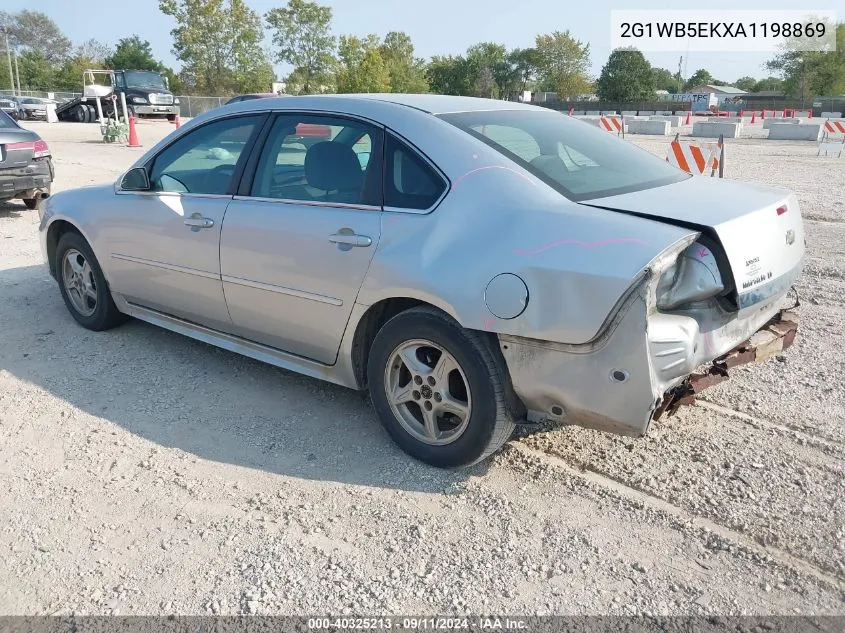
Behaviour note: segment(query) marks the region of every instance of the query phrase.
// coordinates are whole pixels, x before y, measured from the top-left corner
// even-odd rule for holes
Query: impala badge
[[[786,243],[787,245],[791,245],[794,243],[795,239],[795,234],[794,230],[791,229],[786,232],[785,240],[786,238]]]

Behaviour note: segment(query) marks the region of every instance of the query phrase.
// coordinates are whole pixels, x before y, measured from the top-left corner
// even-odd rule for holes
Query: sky
[[[592,73],[596,78],[610,53],[610,9],[704,9],[796,9],[795,0],[710,0],[697,4],[687,1],[640,0],[636,2],[621,0],[491,0],[322,0],[321,4],[333,7],[333,34],[377,34],[382,37],[391,30],[404,31],[411,36],[418,56],[427,58],[437,54],[461,54],[472,44],[484,41],[499,42],[510,48],[533,46],[536,34],[569,30],[574,37],[590,44]],[[158,12],[158,0],[86,0],[81,4],[72,0],[1,0],[5,11],[26,9],[43,11],[52,17],[67,36],[77,43],[93,38],[113,45],[119,38],[136,34],[150,42],[156,57],[176,70],[180,65],[171,52],[170,30],[175,26],[174,20]],[[772,56],[767,53],[692,53],[685,62],[687,77],[704,66],[715,78],[731,82],[742,76],[763,77],[768,75],[763,63]],[[674,53],[645,53],[653,65],[677,71],[679,59],[686,51]],[[271,8],[283,5],[284,0],[247,0],[251,7],[262,14]],[[842,0],[827,0],[822,8],[835,8]],[[286,68],[279,66],[277,72],[286,72]]]

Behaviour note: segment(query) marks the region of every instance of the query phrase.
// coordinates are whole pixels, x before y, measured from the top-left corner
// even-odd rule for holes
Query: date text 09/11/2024
[[[308,618],[308,629],[313,630],[389,630],[394,629],[400,631],[437,630],[527,630],[528,623],[524,620],[507,617],[477,617],[473,618],[451,617],[418,617],[400,618],[378,617],[366,618],[345,617],[341,618]]]

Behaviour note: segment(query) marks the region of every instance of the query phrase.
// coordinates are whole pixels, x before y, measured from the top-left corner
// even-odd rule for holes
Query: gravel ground
[[[36,214],[17,203],[0,204],[0,485],[0,612],[7,614],[344,614],[500,613],[505,614],[845,614],[845,512],[843,502],[845,396],[842,388],[845,309],[845,205],[837,191],[845,159],[817,158],[812,144],[750,139],[729,140],[726,176],[790,187],[800,195],[811,252],[800,284],[802,325],[795,345],[781,360],[733,371],[733,379],[706,394],[706,401],[654,426],[649,438],[633,440],[570,427],[522,433],[492,460],[468,471],[444,473],[409,460],[387,439],[364,396],[252,361],[137,322],[100,335],[82,329],[72,320],[39,257]],[[112,180],[144,150],[98,144],[96,126],[32,124],[50,144],[56,157],[56,190]],[[173,128],[165,124],[143,123],[138,136],[147,147]],[[636,143],[662,156],[668,139],[632,137]]]

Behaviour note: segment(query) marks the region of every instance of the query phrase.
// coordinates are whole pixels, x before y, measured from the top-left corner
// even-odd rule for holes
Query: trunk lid
[[[33,160],[34,142],[41,139],[33,132],[19,128],[2,128],[0,131],[0,169],[13,169],[27,166]]]
[[[722,247],[730,268],[730,277],[738,295],[738,305],[740,309],[762,302],[788,289],[801,272],[805,248],[803,224],[797,198],[790,192],[760,185],[710,178],[696,177],[677,183],[641,191],[591,200],[583,205],[640,216],[698,230],[718,240]]]

